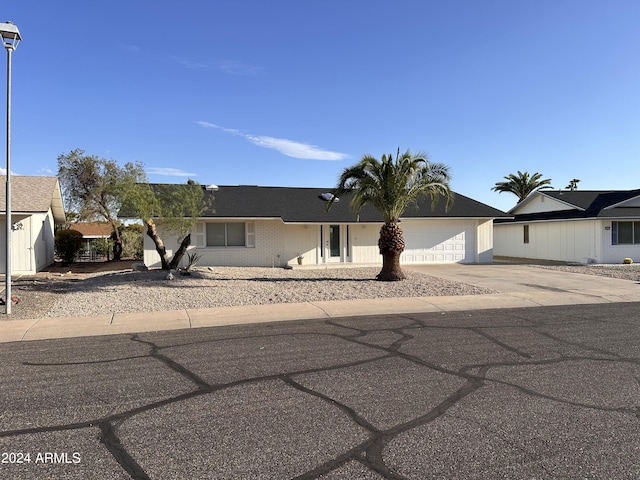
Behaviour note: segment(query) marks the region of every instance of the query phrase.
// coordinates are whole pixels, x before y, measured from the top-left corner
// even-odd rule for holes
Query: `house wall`
[[[254,224],[255,232],[255,247],[207,247],[204,243],[204,237],[199,241],[199,232],[205,222],[199,222],[192,231],[192,246],[188,249],[189,253],[197,252],[201,256],[198,265],[205,266],[260,266],[264,267],[281,266],[287,263],[284,259],[284,224],[279,220],[255,220]],[[157,268],[161,266],[160,258],[151,239],[145,234],[144,243],[144,264],[150,268]],[[169,234],[159,226],[158,231],[164,243],[170,259],[180,246],[175,234]],[[185,267],[188,261],[187,254],[182,259],[180,266]]]
[[[12,231],[11,244],[11,270],[13,275],[31,275],[54,263],[54,238],[53,217],[50,211],[46,213],[36,213],[28,216],[16,214],[12,214],[12,222],[17,228]],[[4,274],[6,265],[5,219],[4,215],[0,221],[1,238],[0,243],[0,273]]]
[[[535,193],[530,199],[525,201],[524,205],[520,204],[517,210],[517,214],[524,214],[539,213],[557,211],[573,210],[576,208],[539,193]]]
[[[379,234],[382,224],[350,224],[351,246],[351,258],[353,263],[368,264],[382,264],[382,257],[379,252],[378,245]]]
[[[493,262],[494,248],[493,220],[478,220],[476,227],[477,234],[476,249],[476,256],[475,263],[489,263]]]
[[[280,266],[298,264],[297,257],[303,255],[303,264],[313,264],[320,263],[318,242],[320,225],[307,225],[283,224],[282,227],[283,236],[282,241],[282,247],[279,251],[280,258],[279,263]]]
[[[602,222],[597,220],[585,220],[583,221],[566,221],[533,223],[499,224],[494,224],[494,254],[500,256],[588,263],[599,263],[603,261],[601,251],[602,242],[601,227]],[[528,225],[529,231],[529,243],[524,243],[524,225]]]
[[[619,264],[623,262],[624,258],[632,258],[635,263],[640,263],[640,245],[612,245],[611,225],[612,221],[601,221],[601,235],[599,236],[602,246],[602,263],[606,263]],[[627,221],[640,221],[640,218],[636,219],[631,219]]]
[[[45,215],[41,215],[37,214],[32,216],[32,233],[34,240],[34,249],[36,270],[40,271],[54,263],[55,259],[55,226],[52,212],[50,211]]]
[[[192,245],[188,251],[200,254],[199,266],[246,266],[279,267],[297,264],[297,255],[303,255],[303,265],[324,264],[325,260],[320,249],[325,248],[325,257],[328,253],[328,247],[321,245],[321,229],[325,228],[324,239],[327,244],[327,226],[318,224],[285,224],[280,219],[254,220],[255,247],[207,247],[204,233],[206,229],[204,221],[197,223],[192,232]],[[401,263],[447,263],[451,262],[470,263],[490,263],[493,259],[493,224],[491,220],[462,219],[440,220],[420,220],[406,219],[401,222],[405,237],[406,248],[401,259]],[[342,256],[333,260],[359,264],[382,264],[382,259],[378,247],[380,224],[357,224],[340,225],[342,245]],[[151,239],[144,235],[144,263],[151,268],[161,267],[160,258]],[[158,226],[159,233],[164,242],[170,259],[179,247],[178,240],[174,234],[167,234]],[[185,255],[180,266],[186,266],[189,258]]]
[[[405,250],[401,257],[401,263],[467,263],[488,262],[492,261],[492,222],[472,219],[415,220],[406,219],[401,222],[405,238]]]

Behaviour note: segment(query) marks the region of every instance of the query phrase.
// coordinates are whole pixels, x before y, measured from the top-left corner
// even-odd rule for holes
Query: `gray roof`
[[[214,195],[214,199],[210,204],[212,208],[202,214],[203,218],[253,218],[280,218],[286,223],[352,223],[357,221],[375,223],[382,222],[382,216],[374,209],[368,206],[363,208],[358,219],[350,206],[350,195],[345,195],[337,201],[327,213],[326,208],[327,202],[320,198],[322,194],[330,192],[332,188],[273,187],[241,185],[239,186],[219,186],[217,191],[205,191],[206,196]],[[446,211],[444,198],[439,201],[436,207],[432,212],[430,198],[424,198],[419,201],[417,207],[410,207],[401,218],[481,218],[490,219],[509,216],[504,212],[459,194],[455,194],[454,201],[450,209]]]
[[[11,212],[24,214],[33,213],[45,213],[51,208],[56,223],[65,223],[65,217],[60,186],[57,177],[31,176],[23,176],[11,175]],[[0,213],[6,214],[6,174],[0,177]]]
[[[623,202],[640,197],[640,189],[633,190],[595,190],[555,191],[547,190],[536,192],[543,195],[568,204],[566,210],[523,214],[516,214],[511,221],[517,222],[528,221],[561,220],[596,218],[602,219],[607,218],[613,219],[620,218],[640,218],[640,207],[624,206],[615,206]],[[515,213],[519,206],[515,206],[511,211]],[[503,219],[497,222],[504,222]]]

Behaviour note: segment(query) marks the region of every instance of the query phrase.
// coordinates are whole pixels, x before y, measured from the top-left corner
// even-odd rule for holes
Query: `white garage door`
[[[405,241],[405,250],[401,257],[401,263],[475,263],[475,235],[476,229],[474,221],[419,221],[403,220],[400,225],[403,229]]]

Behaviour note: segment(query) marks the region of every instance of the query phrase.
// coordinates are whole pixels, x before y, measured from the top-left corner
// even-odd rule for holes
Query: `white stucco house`
[[[497,219],[494,223],[494,252],[496,256],[503,256],[585,263],[622,263],[625,258],[632,258],[634,262],[640,262],[640,190],[580,191],[558,191],[544,190],[534,192],[508,212],[512,219]]]
[[[192,246],[188,251],[200,254],[199,266],[248,266],[281,267],[298,264],[297,257],[303,257],[303,265],[344,264],[382,264],[377,245],[382,216],[372,208],[364,207],[357,218],[350,206],[350,196],[346,195],[326,210],[329,189],[280,187],[242,186],[218,186],[215,191],[205,190],[205,195],[213,195],[212,208],[199,219],[192,232]],[[447,212],[444,200],[440,201],[433,212],[429,198],[422,199],[417,206],[409,209],[401,219],[406,248],[401,258],[401,263],[490,263],[493,258],[493,219],[507,216],[504,212],[456,193],[452,207]],[[151,268],[160,267],[160,259],[151,240],[145,234],[144,247],[144,263]],[[161,234],[170,256],[178,249],[176,236]]]
[[[54,239],[55,225],[65,224],[65,216],[60,186],[57,177],[27,176],[17,176],[11,175],[11,221],[12,225],[11,242],[11,274],[34,274],[39,271],[54,263]],[[6,176],[0,176],[0,233],[0,273],[4,274],[6,267]]]

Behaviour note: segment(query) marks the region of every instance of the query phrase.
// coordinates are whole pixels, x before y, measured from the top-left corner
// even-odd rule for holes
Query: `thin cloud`
[[[347,154],[325,150],[315,145],[295,141],[287,139],[268,136],[258,136],[241,132],[240,130],[226,128],[213,123],[198,120],[198,124],[206,128],[220,129],[226,133],[237,135],[242,137],[254,145],[261,147],[275,150],[287,156],[294,158],[309,160],[338,161],[348,158]]]
[[[225,132],[226,133],[235,134],[233,135],[245,136],[239,130],[235,129],[226,128],[213,123],[202,121],[198,121],[197,123],[202,126],[206,128],[212,128],[219,129]]]
[[[209,70],[213,68],[212,66],[203,62],[195,61],[191,59],[181,58],[173,56],[172,55],[171,59],[182,66],[188,69],[200,69]]]
[[[212,64],[188,58],[174,56],[170,56],[171,60],[188,69],[195,70],[216,70],[229,75],[255,75],[261,72],[262,68],[258,66],[244,63],[238,61],[230,60],[221,61],[215,64]]]
[[[235,75],[254,75],[260,73],[263,69],[260,67],[255,65],[247,64],[238,61],[232,60],[226,60],[218,64],[218,69],[228,74]]]
[[[153,167],[147,169],[147,173],[154,175],[168,176],[181,177],[193,177],[198,174],[183,171],[178,169],[172,168],[163,168],[161,167],[157,168]]]

